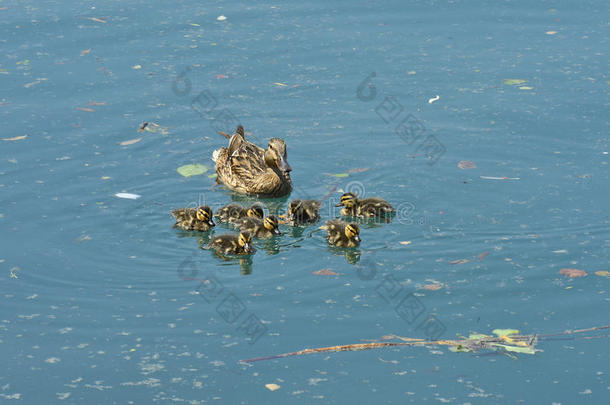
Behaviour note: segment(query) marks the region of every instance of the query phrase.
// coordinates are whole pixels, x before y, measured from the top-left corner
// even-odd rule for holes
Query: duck
[[[258,218],[248,217],[240,219],[236,222],[236,226],[242,231],[246,231],[258,238],[269,238],[278,235],[282,235],[278,227],[279,223],[278,218],[274,215],[269,215],[262,220]]]
[[[271,138],[266,149],[261,148],[245,139],[243,126],[239,125],[230,139],[229,145],[213,152],[212,159],[215,163],[218,183],[223,183],[230,189],[236,192],[244,194],[270,198],[284,197],[292,191],[292,184],[290,173],[292,169],[287,161],[286,143],[280,138]]]
[[[175,209],[171,211],[171,215],[177,220],[173,227],[176,228],[180,228],[186,230],[195,230],[204,232],[209,230],[216,225],[212,219],[213,213],[210,207],[206,205],[207,206],[200,206],[196,208],[187,208]]]
[[[232,203],[225,206],[217,210],[216,215],[219,219],[220,222],[225,222],[234,223],[238,220],[245,217],[250,217],[262,219],[264,217],[264,213],[262,205],[258,203],[256,203],[247,208],[243,207],[240,205]]]
[[[356,247],[360,245],[361,240],[359,234],[359,226],[355,223],[348,223],[339,219],[326,221],[327,239],[330,244],[340,247]]]
[[[296,199],[289,202],[288,215],[293,225],[300,225],[318,222],[320,217],[319,213],[319,209],[321,205],[321,202],[314,200],[306,200]]]
[[[384,217],[389,216],[395,212],[394,207],[384,199],[375,197],[360,199],[358,197],[355,193],[347,192],[342,195],[339,203],[335,205],[336,207],[343,206],[340,212],[342,216],[361,217],[359,218],[372,217]]]
[[[242,255],[254,253],[254,249],[251,245],[251,239],[252,237],[250,233],[246,231],[241,231],[238,235],[232,234],[225,234],[214,237],[207,247],[213,249],[219,254],[232,255]]]

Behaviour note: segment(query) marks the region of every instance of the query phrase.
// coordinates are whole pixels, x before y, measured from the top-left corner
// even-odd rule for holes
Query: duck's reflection
[[[328,249],[333,255],[340,256],[345,256],[347,262],[352,265],[357,265],[360,260],[361,254],[362,254],[359,248],[346,248],[329,245]]]

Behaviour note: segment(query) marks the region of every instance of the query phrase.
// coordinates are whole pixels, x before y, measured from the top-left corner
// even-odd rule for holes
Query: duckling
[[[171,211],[171,215],[177,220],[173,227],[181,228],[187,230],[207,231],[216,225],[215,224],[212,218],[213,213],[209,206],[201,206],[197,208],[191,208],[175,209]]]
[[[257,238],[269,238],[278,235],[282,235],[278,227],[279,223],[278,218],[274,215],[269,215],[262,220],[258,218],[249,217],[240,219],[236,223],[236,225],[240,230],[249,232]]]
[[[362,217],[360,218],[369,217],[383,217],[388,216],[395,212],[394,208],[390,203],[383,199],[374,197],[372,198],[358,199],[356,194],[349,192],[342,195],[339,203],[335,205],[336,207],[343,206],[345,207],[340,212],[342,216]]]
[[[251,245],[251,235],[248,231],[243,231],[238,234],[240,235],[227,234],[221,235],[214,238],[207,247],[216,250],[217,253],[228,255],[241,255],[254,253],[254,249]]]
[[[273,198],[287,195],[292,189],[290,174],[291,168],[287,162],[286,144],[281,138],[271,138],[265,150],[252,143],[245,140],[243,128],[239,125],[235,133],[230,139],[228,148],[224,147],[213,152],[212,160],[216,163],[217,182],[223,183],[231,190],[241,193]]]
[[[294,199],[289,204],[288,214],[290,219],[294,225],[300,225],[304,224],[313,223],[319,220],[319,209],[321,204],[319,201],[311,200],[306,200]]]
[[[258,218],[262,219],[264,216],[264,212],[261,204],[257,203],[252,205],[248,208],[243,207],[237,204],[229,204],[217,210],[216,214],[219,218],[220,222],[225,222],[234,223],[238,220],[245,217],[249,217]]]
[[[354,223],[347,223],[339,219],[326,221],[327,239],[330,244],[340,247],[355,247],[360,245],[361,240],[359,234],[359,226]]]

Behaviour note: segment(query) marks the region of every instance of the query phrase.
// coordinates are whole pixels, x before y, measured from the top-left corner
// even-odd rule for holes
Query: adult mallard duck
[[[177,220],[173,227],[181,228],[187,230],[207,231],[216,225],[215,224],[212,218],[213,214],[209,206],[201,206],[196,208],[191,208],[175,209],[171,211],[171,215]]]
[[[313,223],[319,220],[319,210],[321,203],[315,200],[306,200],[296,199],[289,202],[288,214],[291,221],[293,225],[301,225],[306,224]]]
[[[215,216],[219,217],[220,222],[226,222],[233,223],[242,218],[247,217],[260,218],[261,220],[264,216],[263,206],[259,203],[256,203],[247,208],[243,207],[240,205],[232,203],[218,209]]]
[[[279,223],[278,218],[274,215],[269,215],[262,220],[258,218],[247,217],[241,219],[236,222],[236,226],[242,231],[246,231],[258,238],[269,238],[278,235],[282,235],[278,227]]]
[[[389,216],[395,212],[394,208],[390,203],[383,199],[374,197],[371,198],[359,199],[356,194],[349,192],[342,195],[339,203],[334,206],[338,207],[341,206],[345,207],[340,212],[342,216],[362,217],[360,218],[369,217],[384,217]]]
[[[286,144],[281,138],[271,138],[265,150],[250,142],[245,139],[243,127],[240,125],[230,139],[228,147],[214,151],[212,158],[216,164],[217,181],[223,183],[230,189],[240,193],[255,195],[263,197],[281,197],[287,195],[292,189],[290,174],[291,168],[287,162]]]
[[[359,226],[354,223],[347,223],[339,219],[326,221],[327,239],[330,244],[340,247],[355,247],[360,245],[361,240],[359,234]]]
[[[221,235],[213,238],[208,247],[215,250],[219,253],[227,255],[241,255],[254,253],[254,249],[251,245],[251,234],[246,231],[242,231],[239,235],[227,234]]]

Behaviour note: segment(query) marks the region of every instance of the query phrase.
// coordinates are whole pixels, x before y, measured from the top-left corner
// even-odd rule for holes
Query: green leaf
[[[349,175],[349,173],[339,173],[337,174],[331,174],[332,176],[340,178],[348,177]]]
[[[504,79],[503,82],[504,85],[519,85],[527,82],[527,80],[519,79]]]
[[[189,177],[199,175],[206,173],[208,169],[205,165],[197,164],[188,164],[190,165],[185,165],[180,167],[177,169],[178,173],[185,177]]]
[[[515,329],[495,329],[491,332],[493,333],[497,336],[508,336],[518,334],[520,333],[520,331]]]
[[[218,174],[214,173],[207,176],[209,178],[215,178],[218,176],[216,175]]]
[[[519,89],[522,90],[533,90],[533,87],[529,86],[520,86]]]

